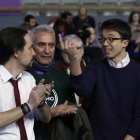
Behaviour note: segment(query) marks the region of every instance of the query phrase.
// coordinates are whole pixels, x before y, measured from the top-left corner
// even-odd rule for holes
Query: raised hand
[[[70,60],[73,59],[78,59],[78,51],[75,45],[76,44],[74,44],[69,41],[67,41],[63,42],[62,39],[61,34],[60,33],[59,35],[60,49],[65,52],[68,56]]]

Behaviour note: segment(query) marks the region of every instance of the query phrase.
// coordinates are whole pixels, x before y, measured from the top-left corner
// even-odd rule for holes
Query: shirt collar
[[[128,53],[126,51],[126,57],[122,60],[118,62],[116,67],[115,66],[112,60],[108,58],[107,60],[108,60],[109,65],[116,68],[122,68],[126,66],[126,64],[127,66],[130,61],[130,59]]]
[[[4,83],[8,82],[10,79],[16,80],[20,78],[21,78],[22,74],[22,73],[19,74],[16,79],[12,76],[8,70],[2,65],[0,65],[0,76]]]

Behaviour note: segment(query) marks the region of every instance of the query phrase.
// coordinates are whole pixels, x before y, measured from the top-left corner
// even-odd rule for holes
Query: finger
[[[37,86],[36,86],[32,88],[32,91],[36,90]]]
[[[39,83],[38,86],[42,86],[45,80],[43,79],[42,80],[41,79]]]
[[[64,105],[67,105],[68,103],[67,99],[64,103]]]
[[[54,81],[53,81],[49,84],[50,86],[51,91],[53,88],[54,90]]]
[[[78,111],[74,111],[73,114],[76,114],[77,112]]]
[[[67,47],[68,45],[70,49],[72,46],[72,42],[69,41],[67,44]]]
[[[51,92],[51,90],[50,85],[47,84],[45,85],[46,91]]]
[[[69,42],[67,40],[64,42],[65,46],[64,44],[66,50],[67,48],[68,50],[68,44]]]
[[[75,111],[70,111],[71,114],[75,114],[77,112]]]
[[[83,105],[81,104],[77,104],[76,107],[81,107]]]
[[[64,45],[62,39],[61,34],[58,35],[59,39],[60,47],[63,51],[64,48]]]
[[[41,102],[42,100],[46,100],[46,98],[47,98],[45,94],[40,97]]]
[[[50,96],[50,92],[46,91],[45,93],[46,97]]]
[[[73,42],[69,42],[68,47],[69,45],[71,49],[72,48],[75,47]]]
[[[46,92],[47,90],[50,94],[51,90],[50,88],[46,88]]]

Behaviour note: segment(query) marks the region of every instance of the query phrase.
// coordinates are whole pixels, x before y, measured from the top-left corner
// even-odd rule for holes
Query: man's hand
[[[66,100],[64,104],[58,105],[56,107],[52,107],[51,109],[51,113],[52,117],[62,116],[68,114],[76,114],[79,106],[80,108],[81,106],[81,104],[73,105],[68,105],[68,101]]]
[[[50,84],[46,84],[44,85],[46,88],[46,97],[48,97],[50,95],[51,91],[54,87],[54,82],[53,80]],[[45,97],[45,99],[46,99],[46,98]]]
[[[126,135],[125,139],[123,140],[135,140],[135,138],[129,135]]]
[[[54,81],[47,85],[48,84],[44,85],[43,84],[45,80],[43,78],[38,85],[32,89],[31,93],[30,94],[28,102],[27,102],[31,107],[33,109],[40,105],[40,103],[44,100],[49,96],[51,91],[54,86]]]
[[[76,60],[74,59],[79,60],[78,51],[75,45],[76,44],[74,44],[69,41],[67,41],[63,42],[62,39],[61,34],[59,34],[59,35],[60,49],[65,52],[68,56],[70,60],[74,60],[72,59]]]

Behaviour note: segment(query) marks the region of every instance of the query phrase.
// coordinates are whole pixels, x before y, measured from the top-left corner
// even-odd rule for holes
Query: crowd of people
[[[8,27],[0,31],[0,78],[0,140],[5,140],[9,139],[18,140],[94,140],[140,140],[140,71],[139,59],[140,29],[140,16],[139,12],[135,11],[131,13],[128,23],[119,19],[109,19],[98,24],[98,30],[100,37],[98,38],[95,28],[95,21],[93,17],[87,14],[86,8],[80,8],[77,16],[73,17],[69,11],[63,12],[60,17],[55,17],[46,24],[40,25],[36,22],[35,17],[31,15],[25,16],[24,23],[17,27]]]

